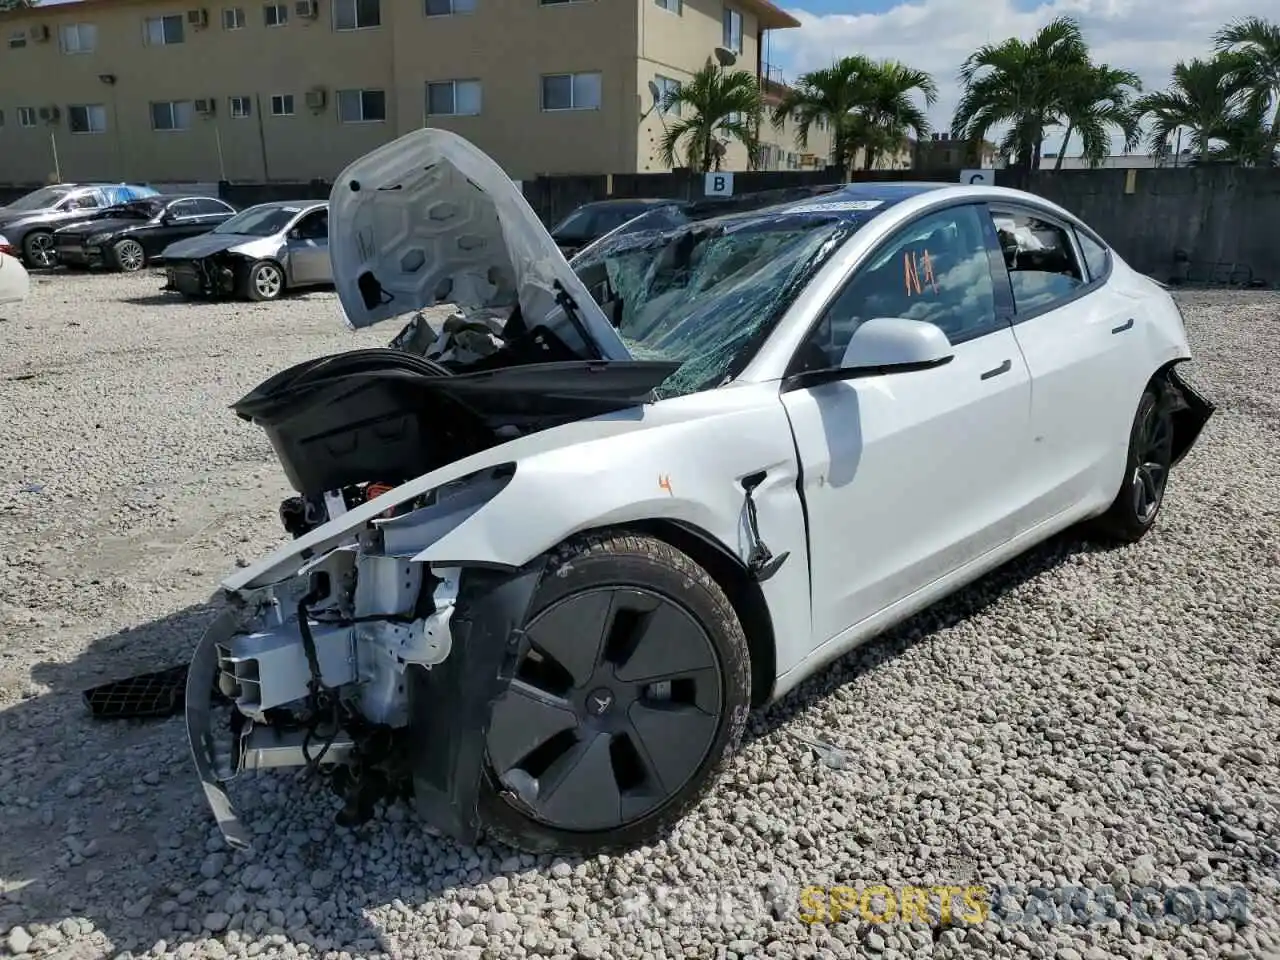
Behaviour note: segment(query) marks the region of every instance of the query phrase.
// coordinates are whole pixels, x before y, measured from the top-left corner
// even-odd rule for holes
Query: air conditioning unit
[[[327,90],[323,87],[314,87],[306,92],[305,97],[305,101],[308,108],[317,111],[325,109],[327,101]]]
[[[216,104],[216,100],[212,98],[202,98],[194,100],[194,108],[195,112],[201,115],[211,115],[215,112]]]
[[[49,106],[39,108],[38,113],[39,118],[49,124],[57,123],[61,117],[61,112],[59,106]]]
[[[308,19],[315,19],[318,15],[318,0],[296,0],[294,9],[296,17]]]
[[[190,25],[197,28],[204,28],[208,26],[208,11],[204,8],[188,10],[186,14],[186,22]]]
[[[29,36],[34,41],[41,42],[50,40],[50,30],[47,24],[38,24],[31,27],[29,31]]]

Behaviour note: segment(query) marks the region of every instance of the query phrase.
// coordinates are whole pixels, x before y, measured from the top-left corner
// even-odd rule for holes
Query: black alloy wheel
[[[1141,397],[1131,430],[1124,482],[1109,510],[1099,518],[1096,525],[1099,531],[1110,538],[1123,543],[1137,542],[1153,526],[1164,500],[1172,462],[1174,439],[1174,424],[1168,406],[1156,388],[1148,387]]]
[[[633,844],[655,835],[696,801],[708,784],[713,769],[740,737],[750,691],[746,642],[735,613],[717,584],[692,560],[662,541],[636,536],[588,537],[543,578],[534,599],[534,612],[524,629],[529,643],[509,688],[494,705],[486,741],[492,788],[486,825],[512,845],[529,850],[563,849],[586,852]]]

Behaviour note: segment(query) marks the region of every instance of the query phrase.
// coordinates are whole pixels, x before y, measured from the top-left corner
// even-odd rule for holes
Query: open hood
[[[462,137],[448,131],[426,128],[407,134],[354,161],[336,180],[330,196],[329,242],[334,284],[350,326],[360,328],[439,304],[455,304],[465,313],[510,314],[518,307],[524,328],[547,327],[584,359],[624,360],[630,356],[620,337],[573,270],[516,185],[490,157]]]

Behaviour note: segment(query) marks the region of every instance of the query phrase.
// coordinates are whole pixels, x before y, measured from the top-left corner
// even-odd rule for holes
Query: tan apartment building
[[[762,32],[799,24],[768,0],[241,0],[201,7],[198,0],[81,0],[0,13],[0,183],[46,182],[49,178],[172,181],[333,179],[347,163],[376,146],[426,124],[455,130],[491,154],[515,180],[556,173],[640,172],[664,169],[657,149],[667,117],[652,107],[651,82],[660,88],[687,80],[721,46],[734,51],[737,68],[759,71]],[[745,169],[746,153],[739,148],[726,156],[726,169]]]

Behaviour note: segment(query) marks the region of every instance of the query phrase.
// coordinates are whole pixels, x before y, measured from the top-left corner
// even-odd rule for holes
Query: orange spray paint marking
[[[674,496],[674,494],[670,482],[669,475],[663,474],[659,474],[658,483],[659,488],[666,491],[669,495]]]

